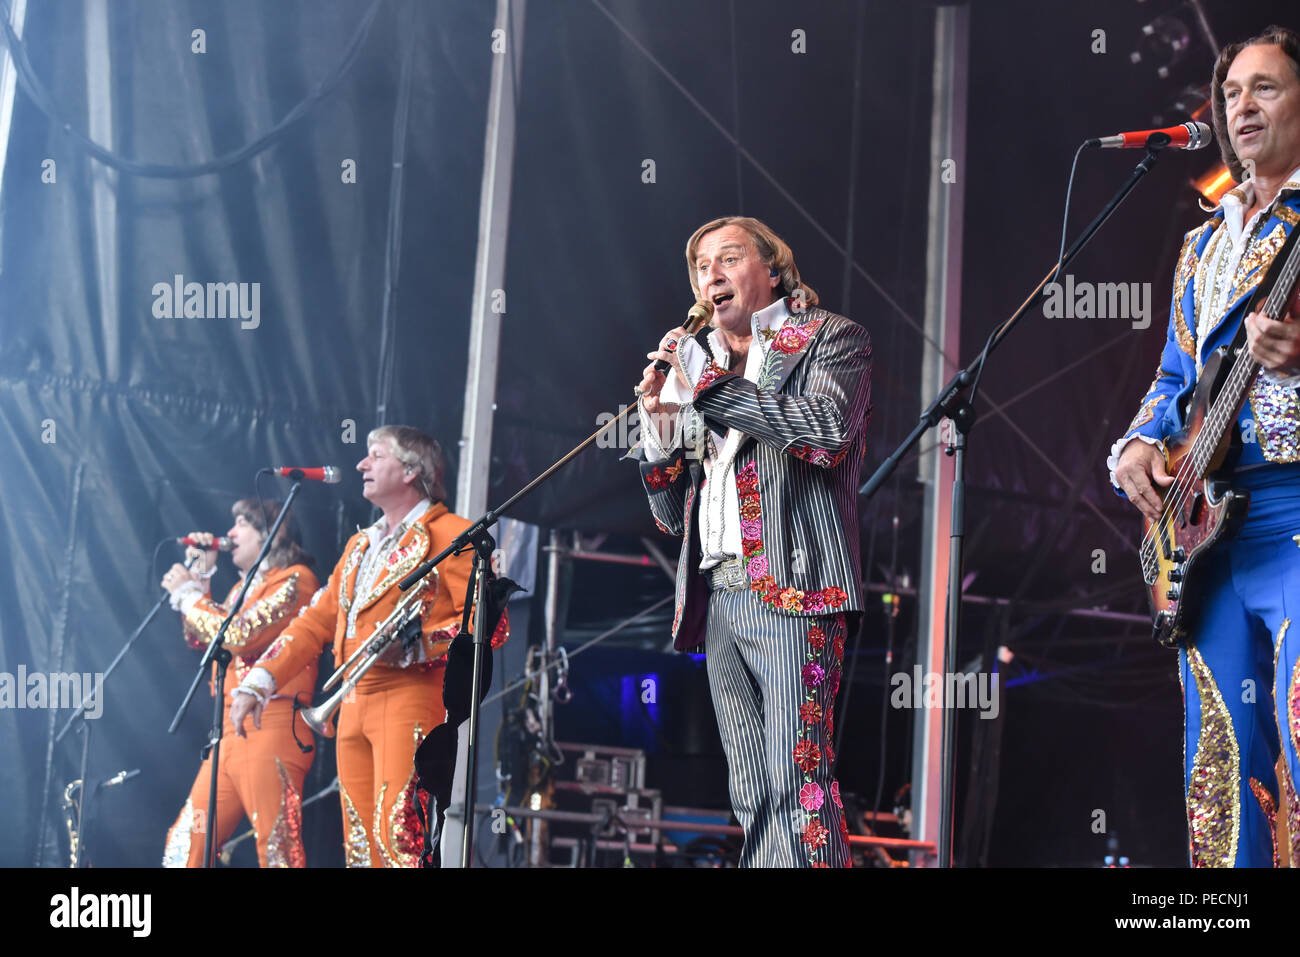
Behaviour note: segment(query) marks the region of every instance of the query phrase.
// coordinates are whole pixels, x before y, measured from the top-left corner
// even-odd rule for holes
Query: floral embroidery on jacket
[[[816,332],[824,323],[824,318],[818,318],[800,324],[788,323],[779,330],[771,345],[773,350],[789,355],[797,354],[807,347],[809,341]]]
[[[705,390],[722,377],[734,374],[710,361],[701,375],[693,391],[692,400],[696,399]]]
[[[761,508],[756,467],[753,462],[749,462],[735,474],[741,521],[742,551],[747,573],[751,580],[750,588],[757,593],[763,602],[783,611],[818,614],[830,609],[839,609],[847,600],[847,593],[835,586],[807,592],[795,588],[779,586],[770,574],[762,538],[761,519]]]
[[[667,477],[664,468],[657,466],[645,475],[647,484],[653,489],[657,490],[667,487],[671,482]]]
[[[670,467],[656,466],[646,474],[646,482],[652,489],[659,490],[670,486],[681,474],[683,467],[680,457]]]
[[[829,450],[803,445],[790,447],[786,450],[792,455],[819,467],[834,468],[844,461],[848,454],[847,448],[833,454]]]

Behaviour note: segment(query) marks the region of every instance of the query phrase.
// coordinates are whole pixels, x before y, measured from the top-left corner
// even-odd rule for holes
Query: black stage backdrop
[[[0,522],[11,558],[0,566],[0,672],[101,671],[153,601],[172,549],[150,564],[155,542],[199,527],[223,532],[259,465],[358,461],[367,430],[384,419],[425,427],[446,445],[454,474],[461,420],[495,9],[487,0],[132,2],[107,4],[25,3],[19,77],[0,192]],[[535,0],[526,10],[518,122],[490,496],[497,503],[629,401],[647,350],[691,305],[681,249],[695,225],[733,211],[761,217],[785,237],[824,305],[862,322],[875,338],[874,415],[866,475],[915,423],[925,288],[926,196],[945,159],[929,155],[933,4],[764,0]],[[1218,162],[1214,152],[1169,154],[1071,271],[1080,281],[1150,283],[1150,329],[1122,319],[1029,320],[987,369],[971,456],[970,593],[1012,602],[970,607],[961,660],[993,637],[1018,655],[1004,675],[1000,782],[970,776],[994,816],[989,863],[1082,863],[1099,860],[1108,839],[1089,825],[1104,808],[1136,861],[1180,863],[1180,705],[1173,658],[1150,647],[1143,625],[1063,615],[1068,608],[1145,609],[1134,571],[1135,516],[1110,492],[1102,461],[1157,364],[1179,236],[1201,218],[1187,182]],[[952,171],[965,188],[962,358],[969,358],[1054,262],[1070,156],[1082,138],[1177,121],[1180,91],[1208,80],[1212,56],[1186,3],[1049,4],[1020,0],[972,4],[967,168]],[[143,771],[103,802],[95,862],[151,867],[191,781],[209,710],[203,694],[175,737],[164,731],[196,662],[165,610],[111,681],[94,734],[92,774]],[[0,865],[63,862],[56,796],[75,774],[76,739],[49,743],[66,712],[0,712]],[[614,448],[588,452],[519,512],[544,527],[632,536],[654,534],[633,470]],[[920,491],[914,457],[861,515],[873,581],[919,578]],[[875,792],[884,672],[882,616],[869,614],[861,648],[852,741],[840,764],[847,788]],[[665,594],[664,576],[577,569],[569,602],[580,633],[597,629]],[[351,473],[342,487],[305,489],[298,510],[323,578],[368,508]],[[259,308],[250,318],[160,318],[178,275],[182,282],[235,283]],[[1139,153],[1087,156],[1074,187],[1073,235],[1129,173]],[[1150,56],[1131,63],[1143,24],[1162,14],[1190,26],[1190,47],[1161,79]],[[1204,3],[1221,44],[1293,12],[1283,3]],[[907,779],[909,712],[890,716],[886,797]],[[912,653],[915,599],[905,596],[896,663]],[[666,616],[639,631],[661,645]]]

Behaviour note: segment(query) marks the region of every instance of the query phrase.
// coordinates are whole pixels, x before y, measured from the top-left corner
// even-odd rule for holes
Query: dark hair
[[[1239,183],[1243,180],[1244,168],[1230,142],[1226,113],[1226,102],[1222,87],[1232,63],[1240,52],[1247,47],[1260,44],[1272,44],[1278,46],[1290,60],[1296,76],[1300,80],[1300,36],[1293,31],[1283,27],[1271,25],[1260,34],[1247,40],[1224,47],[1217,58],[1213,72],[1211,87],[1211,98],[1214,129],[1223,160],[1228,167],[1234,180]]]
[[[286,516],[279,529],[273,546],[267,556],[268,565],[283,568],[298,564],[312,567],[315,559],[302,548],[300,534],[294,514],[291,510]],[[237,501],[231,508],[232,515],[237,518],[242,517],[264,537],[278,515],[283,503],[275,499],[262,500],[248,498]]]

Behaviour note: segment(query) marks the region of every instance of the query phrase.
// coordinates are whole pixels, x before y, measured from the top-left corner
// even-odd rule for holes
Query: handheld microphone
[[[1085,146],[1100,148],[1146,148],[1151,137],[1158,137],[1157,142],[1151,145],[1157,148],[1176,148],[1188,150],[1197,150],[1207,147],[1213,140],[1212,130],[1206,123],[1190,121],[1179,125],[1162,129],[1146,130],[1128,132],[1087,140]],[[1164,142],[1160,142],[1158,138],[1164,138]]]
[[[698,300],[689,311],[684,327],[689,334],[693,335],[709,321],[714,311],[713,303],[706,300]],[[670,368],[670,364],[665,360],[659,359],[654,362],[654,367],[657,372],[666,374]]]
[[[219,537],[214,537],[214,541],[210,544],[202,544],[188,536],[175,539],[178,545],[192,547],[204,550],[226,552],[232,551],[235,546],[231,539],[223,536]]]
[[[317,481],[327,484],[338,484],[342,478],[342,470],[335,466],[301,468],[297,467],[276,467],[269,470],[279,476],[299,480]]]

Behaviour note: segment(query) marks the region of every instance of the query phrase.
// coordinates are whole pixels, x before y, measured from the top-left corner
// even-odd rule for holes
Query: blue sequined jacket
[[[1230,344],[1245,317],[1253,293],[1293,228],[1300,222],[1300,182],[1288,181],[1279,192],[1279,199],[1256,233],[1256,239],[1230,278],[1229,308],[1212,326],[1201,342],[1197,340],[1198,312],[1198,281],[1205,282],[1202,262],[1216,231],[1225,228],[1225,213],[1221,206],[1208,221],[1186,234],[1175,271],[1167,338],[1157,372],[1124,436],[1112,450],[1111,468],[1123,442],[1138,436],[1162,442],[1183,427],[1184,406],[1196,384],[1198,368],[1215,349]],[[1235,467],[1241,469],[1272,463],[1300,462],[1300,405],[1295,388],[1262,374],[1258,379],[1236,422],[1243,437],[1241,454]]]

